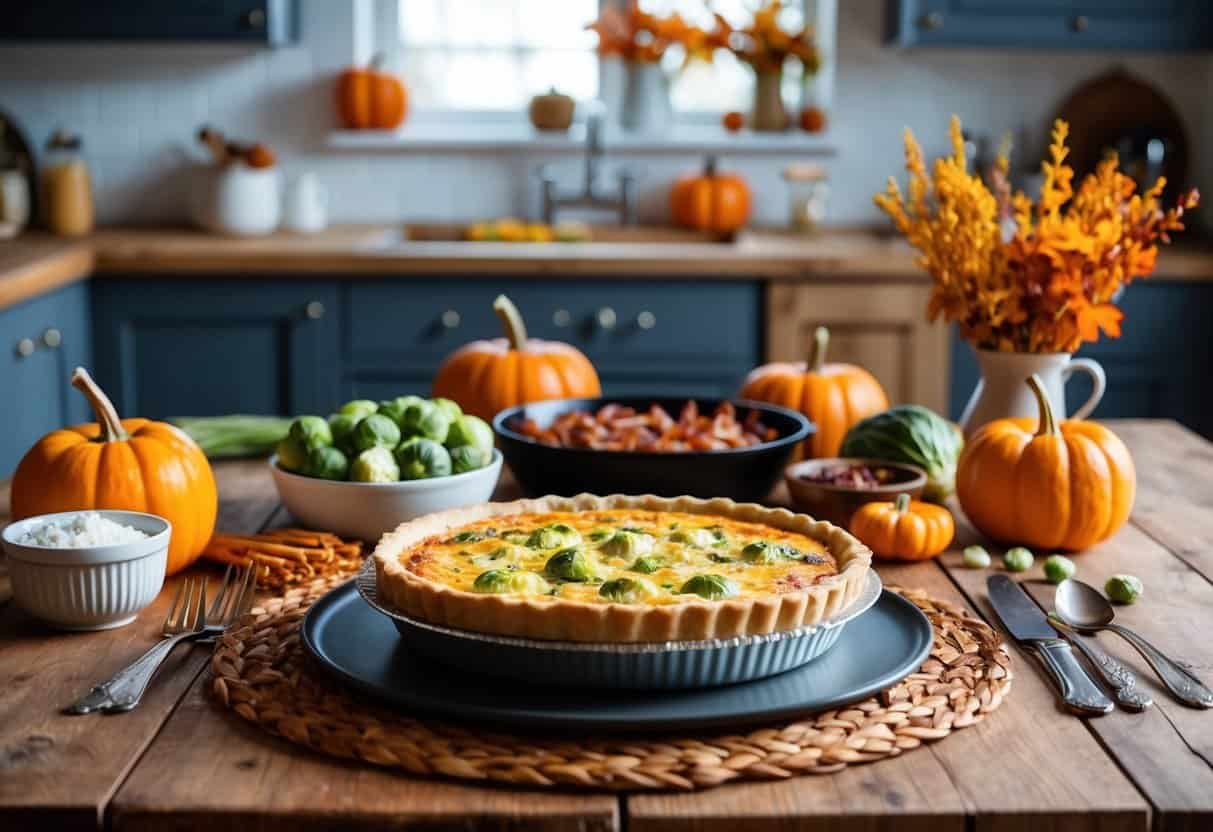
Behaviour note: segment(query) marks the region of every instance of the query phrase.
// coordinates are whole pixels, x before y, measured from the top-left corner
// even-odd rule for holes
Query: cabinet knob
[[[596,314],[596,319],[599,327],[605,330],[613,330],[617,324],[617,315],[614,309],[610,307],[601,307]]]
[[[637,327],[642,330],[650,330],[654,328],[656,324],[656,317],[652,312],[645,310],[637,314],[636,323]]]
[[[1073,32],[1080,33],[1086,31],[1089,27],[1090,22],[1088,17],[1084,15],[1077,15],[1071,19],[1071,28]]]
[[[553,325],[559,328],[564,328],[569,326],[572,319],[569,310],[561,308],[554,311],[552,318]]]
[[[944,17],[942,13],[938,12],[931,12],[921,16],[918,21],[919,27],[925,30],[932,31],[937,30],[942,28],[944,24]]]
[[[451,309],[447,309],[442,314],[440,318],[441,324],[445,329],[455,329],[461,324],[461,316],[458,311]]]
[[[324,317],[326,310],[324,304],[318,301],[311,301],[306,304],[305,309],[306,318],[313,320],[318,320]]]
[[[252,29],[260,29],[264,27],[266,20],[266,14],[263,9],[258,8],[250,10],[243,15],[242,21],[245,27]]]
[[[41,336],[41,343],[48,348],[54,349],[59,347],[62,342],[62,333],[57,329],[52,327],[45,329]]]
[[[34,341],[29,338],[22,338],[15,344],[15,352],[18,357],[23,358],[29,357],[35,352],[36,346]]]

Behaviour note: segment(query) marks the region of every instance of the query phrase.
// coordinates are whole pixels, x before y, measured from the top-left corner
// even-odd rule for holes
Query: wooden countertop
[[[0,606],[0,829],[210,830],[220,826],[276,830],[385,828],[585,830],[775,830],[819,828],[843,832],[891,828],[929,832],[1014,829],[1135,831],[1207,829],[1213,810],[1213,712],[1178,707],[1135,653],[1118,639],[1099,637],[1103,647],[1131,666],[1157,704],[1143,715],[1118,712],[1089,721],[1065,714],[1035,661],[1014,647],[1014,685],[1001,708],[982,724],[900,757],[827,775],[724,786],[696,793],[616,795],[504,788],[422,779],[330,759],[264,734],[210,701],[205,648],[178,649],[139,709],[127,715],[71,717],[57,711],[93,682],[114,672],[152,642],[179,578],[173,578],[156,603],[131,626],[104,632],[72,634],[49,631],[11,603]],[[1213,508],[1205,498],[1213,489],[1213,445],[1172,422],[1135,420],[1111,423],[1135,453],[1140,487],[1130,523],[1113,538],[1076,558],[1082,577],[1098,585],[1116,571],[1139,575],[1147,588],[1140,604],[1118,609],[1117,617],[1213,682]],[[963,527],[956,544],[936,561],[879,566],[885,583],[921,588],[995,622],[985,598],[985,571],[962,568],[960,548],[975,538]],[[263,461],[216,465],[221,500],[220,529],[243,533],[286,522]],[[1040,579],[1040,558],[1024,584],[1042,605],[1049,606],[1052,588]],[[8,500],[0,484],[0,524]],[[497,497],[515,496],[504,483]]]
[[[95,261],[93,244],[87,240],[67,240],[43,234],[30,233],[11,240],[0,241],[0,309],[46,293],[60,287],[89,277],[93,270]]]

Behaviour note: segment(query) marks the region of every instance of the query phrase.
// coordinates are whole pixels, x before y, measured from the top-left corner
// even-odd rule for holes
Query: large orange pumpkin
[[[146,512],[162,516],[172,523],[167,569],[169,574],[182,570],[199,557],[213,533],[218,504],[215,479],[204,453],[192,439],[173,425],[140,418],[120,420],[112,403],[83,368],[76,368],[71,381],[87,397],[99,421],[56,430],[41,438],[22,458],[12,480],[11,498],[13,518],[18,519],[41,514],[84,509],[116,509]]]
[[[670,193],[671,213],[676,224],[690,229],[727,234],[735,231],[745,225],[749,217],[751,204],[750,191],[744,179],[737,174],[717,173],[715,157],[707,157],[702,174],[685,175],[675,180]]]
[[[805,440],[798,452],[797,457],[836,457],[847,431],[861,419],[889,408],[888,398],[880,383],[866,369],[850,364],[825,362],[830,332],[823,326],[815,330],[812,350],[807,362],[777,362],[758,367],[749,374],[739,394],[741,398],[763,401],[800,411],[817,425],[816,433]]]
[[[338,109],[343,125],[353,129],[393,129],[402,124],[407,113],[407,93],[401,78],[383,70],[381,56],[376,56],[367,68],[350,68],[342,72],[338,80],[337,97]]]
[[[1091,421],[1069,420],[1058,423],[1039,378],[1034,375],[1027,381],[1039,403],[1039,418],[1000,419],[986,424],[969,440],[960,456],[956,479],[957,495],[967,517],[982,533],[999,542],[1022,544],[1044,550],[1082,550],[1112,535],[1128,518],[1135,496],[1135,471],[1130,452],[1120,439],[1108,429]]]
[[[851,533],[871,549],[876,556],[892,560],[913,561],[929,559],[941,553],[952,541],[955,529],[953,517],[946,507],[914,500],[907,494],[900,494],[894,502],[880,501],[869,502],[860,507],[853,516],[849,525]]]
[[[470,342],[451,354],[438,369],[433,384],[433,396],[453,399],[467,412],[489,421],[500,410],[519,404],[558,398],[601,396],[599,378],[593,366],[583,353],[568,344],[528,338],[522,317],[512,302],[503,295],[494,300],[493,308],[503,324],[508,338]]]

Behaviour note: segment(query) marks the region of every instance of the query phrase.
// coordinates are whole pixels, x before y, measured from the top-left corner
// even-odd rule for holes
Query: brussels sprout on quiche
[[[575,546],[580,543],[582,539],[580,533],[569,525],[561,523],[555,523],[535,529],[526,539],[526,545],[531,548],[544,549]]]
[[[738,586],[732,579],[716,574],[701,574],[694,576],[685,582],[679,590],[679,594],[692,594],[697,595],[707,600],[722,600],[730,598],[738,594]]]
[[[659,590],[652,582],[644,578],[627,576],[617,578],[604,582],[599,589],[599,594],[602,598],[619,603],[633,603],[654,597],[658,594]]]
[[[677,543],[682,543],[701,548],[705,548],[716,545],[718,541],[717,536],[710,529],[699,527],[674,530],[669,535],[670,540]]]
[[[615,557],[634,557],[648,554],[653,551],[655,543],[654,537],[646,533],[624,529],[620,529],[602,543],[600,547],[605,554]]]
[[[473,591],[480,593],[495,593],[546,594],[550,589],[548,582],[541,576],[535,573],[527,571],[500,569],[492,569],[480,574],[473,583]]]
[[[582,550],[575,548],[567,548],[558,552],[547,560],[544,568],[545,574],[552,578],[562,580],[574,582],[588,582],[596,580],[596,574],[592,561]]]

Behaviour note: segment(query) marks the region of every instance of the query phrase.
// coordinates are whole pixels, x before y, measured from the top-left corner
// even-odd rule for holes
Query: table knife
[[[1074,657],[1071,647],[1048,622],[1044,613],[1018,584],[1005,575],[992,575],[987,580],[987,589],[990,602],[1006,628],[1015,639],[1037,657],[1052,677],[1067,708],[1079,715],[1104,715],[1114,709],[1114,703],[1096,684]]]

